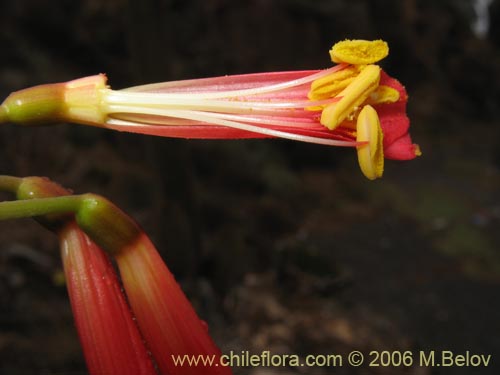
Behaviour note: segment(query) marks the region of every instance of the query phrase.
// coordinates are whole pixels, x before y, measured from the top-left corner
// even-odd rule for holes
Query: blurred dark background
[[[497,114],[500,97],[500,2],[464,0],[314,0],[142,0],[37,0],[3,1],[0,16],[0,96],[31,85],[60,81],[105,72],[113,89],[141,83],[238,73],[329,67],[328,48],[343,38],[384,38],[392,50],[382,67],[407,85],[413,139],[422,146],[423,157],[409,163],[387,162],[384,179],[371,183],[360,174],[353,150],[301,144],[280,140],[254,141],[185,141],[126,134],[65,124],[43,128],[0,127],[0,173],[20,176],[45,175],[78,193],[93,192],[109,197],[138,221],[157,245],[223,350],[297,354],[346,353],[352,350],[446,350],[490,354],[493,358],[488,368],[308,368],[271,368],[235,369],[235,374],[267,375],[282,374],[498,374],[500,370],[500,146],[500,126]],[[56,238],[31,220],[0,222],[0,374],[86,374],[61,273]]]

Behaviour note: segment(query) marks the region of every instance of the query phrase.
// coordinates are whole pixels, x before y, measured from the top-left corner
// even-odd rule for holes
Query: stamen
[[[353,65],[347,67],[344,69],[333,73],[321,78],[317,79],[312,82],[310,90],[307,97],[312,100],[317,100],[330,98],[338,94],[349,85],[365,66]]]
[[[223,127],[192,120],[180,118],[149,114],[116,113],[106,121],[106,125],[117,125],[119,121],[124,121],[131,126],[140,124],[151,127],[157,126],[157,128],[162,129],[168,128],[169,134],[162,135],[185,134],[184,138],[213,138],[217,139],[226,138],[249,138],[248,134],[243,132],[237,136],[225,136],[228,132],[218,133]],[[310,119],[304,118],[259,116],[247,116],[227,114],[218,114],[217,117],[219,118],[263,126],[268,126],[294,133],[299,133],[305,135],[313,135],[324,138],[336,139],[351,142],[356,138],[355,131],[357,125],[345,122],[333,132],[329,131],[319,124],[317,120],[311,117]],[[153,135],[161,134],[165,130],[157,130]],[[149,128],[147,134],[153,134]],[[136,125],[134,129],[140,129]],[[351,146],[361,145],[357,143]],[[202,128],[203,132],[198,133]],[[190,131],[189,127],[194,127]]]
[[[206,111],[229,113],[247,113],[272,114],[280,110],[284,110],[303,109],[307,106],[314,106],[319,107],[329,105],[338,101],[340,98],[332,98],[327,100],[315,101],[304,100],[300,101],[240,101],[236,100],[232,101],[222,100],[203,100],[196,98],[192,98],[164,97],[165,94],[143,93],[131,93],[109,90],[102,95],[102,104],[106,109],[107,113],[122,112],[128,112],[134,108],[141,108],[145,110],[157,108],[176,109]]]
[[[316,137],[309,136],[278,130],[267,127],[263,127],[225,119],[219,117],[219,114],[208,112],[177,110],[156,110],[150,114],[168,117],[173,117],[197,121],[201,123],[219,125],[227,127],[265,135],[269,136],[311,143],[335,146],[343,146],[352,147],[360,144],[353,141],[347,141]],[[115,125],[118,123],[112,119],[108,119],[107,124],[111,125]],[[142,125],[133,122],[128,122],[126,126]],[[139,110],[138,113],[145,113]],[[118,114],[117,114],[118,121],[120,118]],[[124,126],[124,121],[120,123]]]
[[[361,169],[363,173],[368,179],[372,180],[382,177],[384,166],[383,135],[378,115],[374,108],[369,105],[365,105],[358,116],[357,125],[357,142],[368,142],[368,144],[357,147],[358,161]]]
[[[342,96],[341,100],[337,103],[329,105],[323,110],[320,122],[330,130],[334,129],[353,112],[356,108],[360,106],[377,87],[380,79],[380,67],[376,65],[367,65],[353,81],[350,85],[338,95]]]
[[[249,123],[261,125],[290,128],[304,129],[308,131],[316,131],[325,132],[326,129],[323,126],[319,125],[317,120],[311,117],[309,119],[300,117],[296,118],[291,117],[271,116],[250,116],[234,114],[220,113],[204,112],[207,116],[245,123]],[[130,113],[114,113],[111,118],[118,118],[143,123],[174,126],[182,126],[189,125],[194,123],[199,124],[199,123],[188,120],[164,116],[163,112],[157,111],[153,111],[146,115],[142,112]]]

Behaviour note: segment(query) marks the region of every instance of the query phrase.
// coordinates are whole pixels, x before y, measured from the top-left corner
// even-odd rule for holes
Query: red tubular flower
[[[347,40],[335,44],[330,52],[332,61],[338,64],[330,69],[250,74],[160,83],[113,91],[106,86],[106,77],[102,75],[84,78],[60,84],[40,86],[11,94],[0,107],[0,120],[28,124],[59,120],[92,125],[122,131],[170,137],[213,139],[253,138],[275,137],[333,146],[356,147],[362,172],[371,180],[382,176],[384,155],[392,159],[409,160],[421,154],[418,146],[413,144],[408,133],[408,119],[405,114],[407,97],[405,89],[400,83],[386,75],[376,63],[389,54],[388,45],[382,41]],[[358,115],[366,105],[372,106],[376,111],[357,124]],[[358,127],[364,128],[360,137]]]
[[[12,202],[3,202],[0,218],[11,218],[31,216],[41,217],[44,224],[58,233],[61,244],[61,251],[69,294],[77,328],[89,371],[93,375],[152,375],[157,374],[145,345],[149,348],[162,375],[231,375],[231,369],[223,364],[220,351],[209,336],[206,324],[199,319],[193,308],[149,239],[134,221],[109,201],[95,194],[72,195],[65,189],[44,178],[30,177],[22,179],[0,176],[0,185],[16,193],[19,200]],[[121,274],[128,302],[123,293],[112,264],[103,250],[114,256]]]
[[[142,233],[135,241],[114,254],[129,301],[141,330],[162,374],[189,375],[232,375],[231,369],[222,365],[220,361],[221,352],[210,338],[207,325],[199,319],[196,313],[148,237]],[[185,359],[184,363],[176,362]],[[198,363],[193,362],[189,363],[192,359]]]
[[[75,221],[72,206],[64,206],[60,199],[73,198],[77,208],[81,199],[69,196],[70,192],[59,185],[45,178],[36,177],[14,178],[7,176],[0,176],[0,180],[11,181],[9,185],[10,190],[16,193],[18,199],[23,201],[38,198],[53,198],[60,203],[52,204],[52,210],[64,213],[54,213],[39,217],[39,221],[56,232],[59,236],[62,260],[68,292],[77,330],[89,373],[93,375],[155,375],[156,371],[140,333],[108,255],[89,238],[80,228]],[[32,207],[28,210],[32,213],[37,201],[31,201]],[[42,203],[38,208],[45,207]]]
[[[101,197],[91,194],[81,195],[75,217],[78,224],[92,240],[116,259],[125,291],[140,330],[152,353],[161,373],[165,375],[231,375],[231,369],[221,364],[221,353],[208,334],[207,326],[200,319],[149,239],[136,223],[112,203]]]
[[[113,267],[107,255],[82,232],[75,222],[71,221],[65,225],[59,233],[62,258],[69,295],[76,325],[89,373],[93,375],[154,375],[156,372],[120,286]]]

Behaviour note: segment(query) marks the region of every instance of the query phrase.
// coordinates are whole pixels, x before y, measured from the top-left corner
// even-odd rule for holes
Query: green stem
[[[59,196],[61,197],[49,198],[45,198],[0,202],[0,220],[22,218],[53,214],[74,213],[78,211],[82,201],[82,196]]]
[[[75,214],[75,219],[82,230],[95,242],[106,251],[114,254],[129,245],[142,233],[137,224],[117,207],[104,198],[93,194],[84,194],[82,195],[71,195],[46,198],[40,198],[0,202],[0,220],[63,214]]]
[[[13,193],[17,193],[19,187],[23,179],[22,178],[4,175],[0,175],[0,189],[1,191],[5,191]],[[0,123],[2,122],[1,119],[1,110],[0,113]]]

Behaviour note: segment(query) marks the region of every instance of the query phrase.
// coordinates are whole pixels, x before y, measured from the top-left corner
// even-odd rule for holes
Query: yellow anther
[[[361,64],[372,64],[386,57],[389,52],[388,44],[382,40],[366,41],[368,40],[345,40],[335,44],[330,51],[331,60],[336,63]]]
[[[400,96],[399,92],[394,88],[387,86],[381,85],[369,95],[367,99],[366,104],[385,104],[397,102],[399,100]]]
[[[330,130],[334,129],[361,105],[378,86],[380,78],[380,67],[376,65],[367,65],[361,72],[346,88],[337,95],[342,98],[337,103],[333,103],[327,106],[322,112],[320,122]]]
[[[321,100],[330,98],[335,96],[348,86],[360,72],[365,67],[357,65],[358,66],[349,66],[343,69],[316,80],[312,82],[308,97],[311,100]]]
[[[365,105],[359,114],[357,121],[357,142],[367,142],[367,144],[357,147],[358,160],[360,168],[366,177],[371,180],[382,177],[384,166],[383,135],[378,115],[374,108],[369,105]]]

